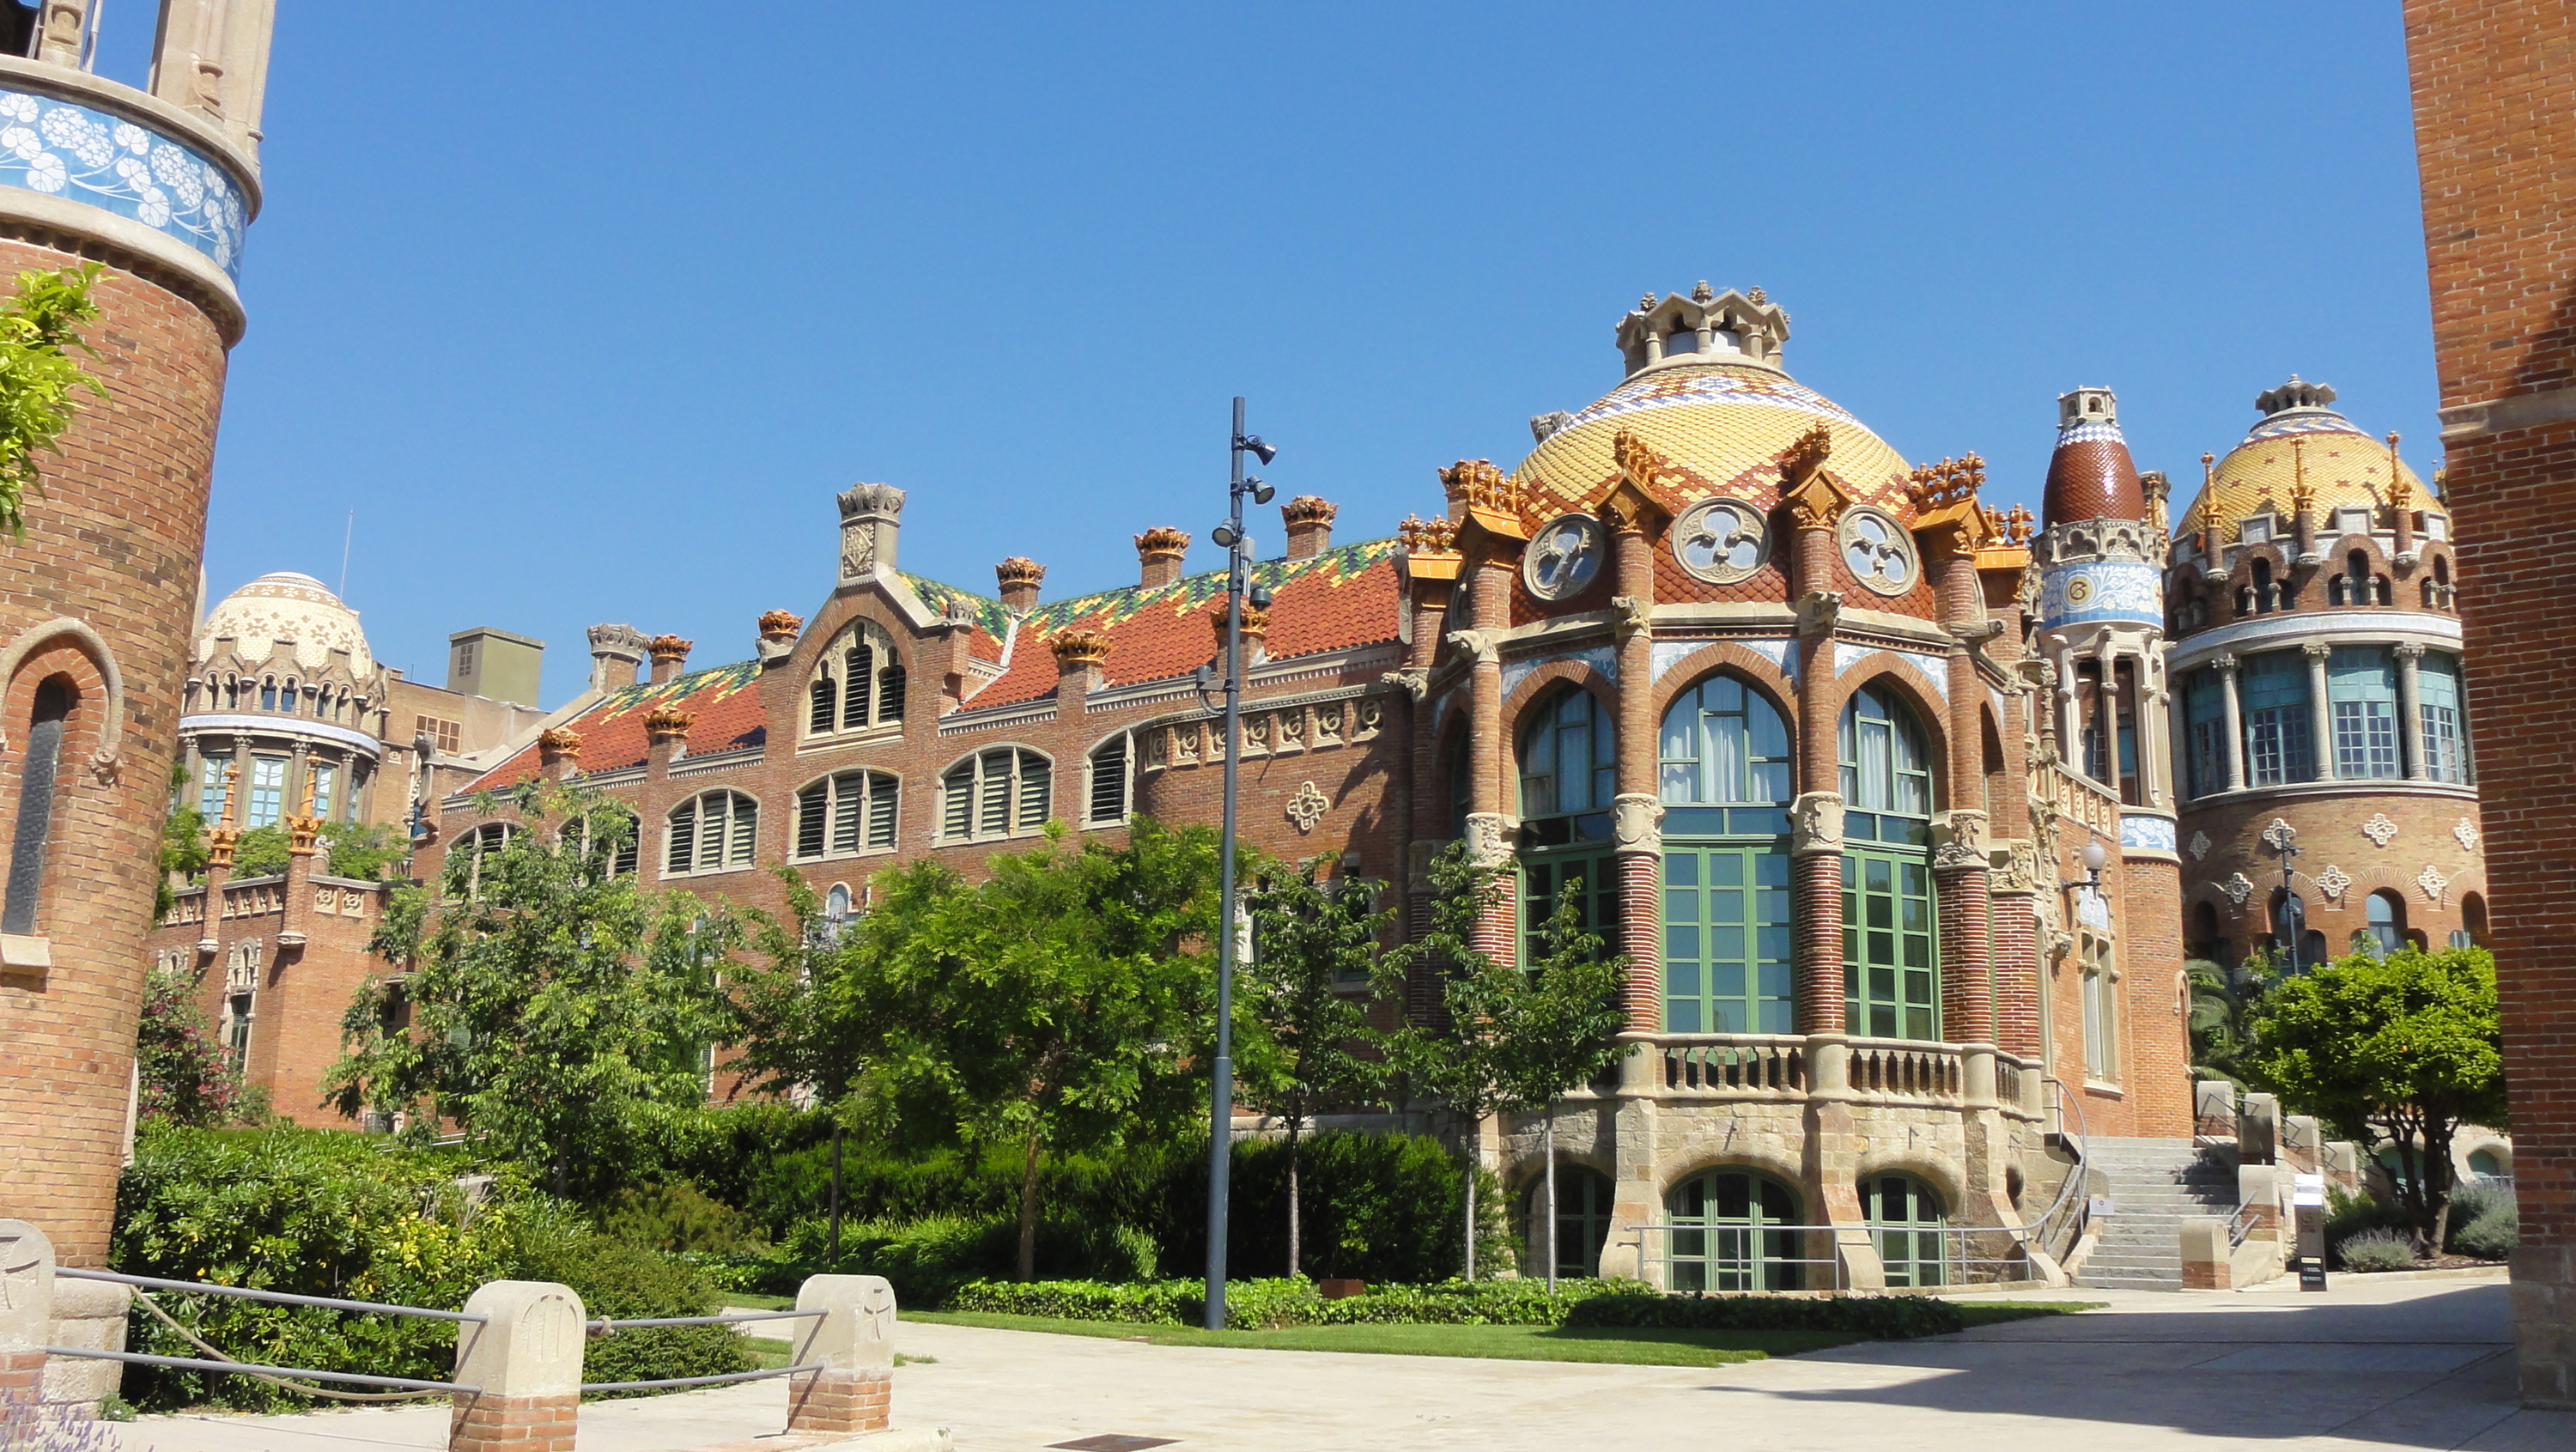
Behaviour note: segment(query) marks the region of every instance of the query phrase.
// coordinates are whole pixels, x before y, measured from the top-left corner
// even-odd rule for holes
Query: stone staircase
[[[2099,1241],[2076,1275],[2079,1284],[2090,1287],[2174,1291],[2181,1290],[2180,1225],[2187,1216],[2233,1217],[2238,1207],[2237,1157],[2233,1144],[2209,1149],[2184,1139],[2087,1138],[2086,1153],[2094,1193],[2111,1196],[2116,1213],[2095,1223]]]

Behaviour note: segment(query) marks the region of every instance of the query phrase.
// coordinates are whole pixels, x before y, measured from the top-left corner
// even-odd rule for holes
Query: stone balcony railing
[[[2042,1065],[1981,1046],[1823,1034],[1662,1034],[1629,1036],[1636,1049],[1624,1060],[1618,1093],[1682,1104],[1716,1101],[1802,1103],[1814,1099],[1955,1110],[1993,1107],[2012,1117],[2038,1119]]]

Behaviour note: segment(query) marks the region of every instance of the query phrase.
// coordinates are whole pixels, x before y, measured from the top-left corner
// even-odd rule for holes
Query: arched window
[[[1858,1184],[1864,1221],[1872,1229],[1889,1287],[1918,1287],[1944,1285],[1955,1279],[1947,1269],[1946,1218],[1939,1195],[1927,1184],[1911,1175],[1894,1174],[1867,1177]]]
[[[1929,817],[1933,808],[1928,751],[1911,709],[1881,687],[1867,687],[1853,694],[1840,725],[1841,784],[1846,801],[1843,885],[1847,1024],[1858,1035],[1933,1040],[1939,1035],[1939,993],[1933,895],[1929,862]]]
[[[2363,550],[2353,550],[2348,555],[2345,574],[2345,592],[2348,603],[2356,605],[2368,605],[2373,601],[2372,578],[2369,557]]]
[[[611,877],[637,874],[640,866],[640,821],[632,810],[620,804],[602,804],[566,823],[560,838],[563,847],[593,869]]]
[[[2251,573],[2253,601],[2255,614],[2270,613],[2273,607],[2273,589],[2272,568],[2268,559],[2259,556],[2252,562]]]
[[[15,935],[37,934],[55,813],[59,764],[65,730],[76,701],[75,691],[64,677],[50,677],[37,684],[17,768],[19,794],[5,904],[0,904],[0,930]]]
[[[1090,780],[1087,801],[1086,825],[1098,827],[1124,826],[1128,821],[1130,784],[1128,776],[1129,746],[1127,735],[1123,732],[1096,747],[1089,757]]]
[[[807,733],[809,737],[864,730],[899,723],[904,717],[906,691],[905,669],[889,638],[870,622],[861,621],[824,651],[807,690]]]
[[[2488,909],[2482,894],[2473,892],[2462,895],[2461,908],[2463,928],[2460,934],[2455,935],[2452,946],[2485,946],[2488,941]]]
[[[519,829],[509,823],[491,822],[474,827],[460,839],[449,857],[451,874],[459,870],[455,864],[461,863],[462,884],[469,897],[478,894],[486,859],[500,853]]]
[[[2194,906],[2189,916],[2189,928],[2185,948],[2186,957],[2230,966],[2228,946],[2222,937],[2218,914],[2214,903],[2203,902]]]
[[[1667,804],[1664,837],[1664,1026],[1667,1032],[1790,1032],[1793,998],[1787,811],[1792,791],[1787,733],[1781,716],[1763,695],[1732,676],[1717,675],[1680,694],[1666,711],[1660,733],[1660,797]]]
[[[1671,1289],[1678,1291],[1767,1291],[1803,1289],[1799,1196],[1787,1186],[1768,1175],[1741,1169],[1717,1169],[1693,1176],[1667,1194],[1666,1253]]]
[[[1610,850],[1610,807],[1616,792],[1615,729],[1607,711],[1590,692],[1570,686],[1536,709],[1523,729],[1519,763],[1520,797],[1524,825],[1521,835],[1522,914],[1524,938],[1552,915],[1560,895],[1572,893],[1582,927],[1595,932],[1616,932],[1619,881]]]
[[[275,711],[277,707],[277,683],[273,677],[263,678],[259,693],[259,709],[266,711]]]
[[[942,779],[942,840],[952,842],[989,839],[1040,831],[1051,813],[1051,763],[1041,754],[1023,748],[1003,747],[981,752],[955,765]]]
[[[277,756],[255,755],[251,758],[251,769],[244,802],[243,826],[253,828],[276,824],[282,815],[286,764],[286,758]]]
[[[741,869],[754,865],[757,827],[757,804],[751,797],[729,790],[713,790],[674,807],[668,818],[664,877]]]
[[[2382,890],[2370,893],[2365,903],[2367,927],[2362,931],[2369,941],[2373,952],[2381,956],[2392,954],[2406,945],[2406,914],[2404,902],[2397,892]]]
[[[2506,1162],[2492,1149],[2481,1149],[2471,1152],[2467,1158],[2467,1166],[2471,1176],[2480,1179],[2504,1178],[2509,1172]]]
[[[798,792],[796,800],[795,857],[799,860],[816,860],[892,849],[896,846],[898,779],[890,773],[858,770],[840,773],[812,783]]]
[[[2328,676],[2336,778],[2345,780],[2394,779],[2400,775],[2397,717],[2396,672],[2390,649],[2379,646],[2337,646],[2331,651]]]
[[[2247,657],[2241,675],[2240,696],[2248,786],[2269,786],[2315,779],[2316,771],[2310,722],[2309,677],[2300,651],[2281,651]]]
[[[1588,1278],[1598,1275],[1599,1256],[1607,1238],[1613,1203],[1613,1185],[1607,1176],[1589,1167],[1559,1164],[1556,1180],[1556,1274],[1561,1277]],[[1543,1172],[1532,1181],[1519,1208],[1523,1277],[1545,1276],[1548,1247],[1546,1179]]]
[[[2435,781],[2461,783],[2469,780],[2464,748],[2464,720],[2461,707],[2462,688],[2458,660],[2448,655],[2427,651],[2418,662],[2417,678],[2421,741],[2426,776]]]
[[[1466,836],[1466,824],[1473,805],[1472,766],[1467,735],[1462,721],[1448,733],[1446,782],[1450,809],[1450,838],[1457,839]]]

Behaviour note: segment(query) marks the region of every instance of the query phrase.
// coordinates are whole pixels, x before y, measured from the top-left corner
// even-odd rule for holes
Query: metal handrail
[[[109,1282],[150,1289],[227,1296],[282,1304],[306,1306],[368,1314],[387,1314],[481,1324],[489,1324],[485,1314],[300,1295],[220,1285],[137,1276],[82,1268],[58,1267],[55,1273],[58,1277]]]
[[[791,1366],[738,1373],[611,1383],[584,1383],[578,1389],[584,1393],[682,1387],[737,1382],[827,1370],[828,1363],[806,1363]]]
[[[453,1383],[196,1358],[173,1357],[133,1352],[48,1345],[45,1349],[48,1356],[112,1360],[120,1362],[190,1370],[246,1373],[267,1376],[292,1376],[418,1391],[443,1391],[480,1395],[482,1386]]]
[[[712,1315],[625,1319],[602,1317],[584,1323],[593,1336],[612,1335],[619,1329],[699,1325],[732,1324],[781,1319],[814,1318],[826,1316],[828,1312],[820,1309],[732,1313]]]
[[[2063,1180],[2057,1197],[2045,1211],[2029,1221],[2024,1242],[2036,1241],[2045,1247],[2056,1234],[2050,1227],[2060,1214],[2086,1203],[2089,1160],[2089,1137],[2085,1130],[2080,1098],[2069,1093],[2063,1080],[2050,1075],[2042,1080],[2052,1091],[2061,1115],[2071,1113],[2076,1125],[2071,1139],[2076,1160]],[[2070,1216],[2069,1227],[2080,1227],[2084,1216],[2079,1213]]]
[[[1644,1233],[1659,1232],[1664,1234],[1733,1232],[1746,1235],[1769,1233],[1838,1235],[1846,1230],[1866,1234],[1878,1245],[1878,1236],[1931,1234],[1945,1238],[1941,1265],[1963,1270],[1979,1266],[2018,1267],[2020,1275],[1994,1277],[1998,1280],[2030,1280],[2032,1267],[2026,1255],[2027,1233],[2024,1227],[1992,1225],[1892,1226],[1870,1225],[1704,1225],[1666,1222],[1638,1226],[1640,1264],[1701,1265],[1740,1274],[1749,1272],[1756,1263],[1783,1265],[1831,1265],[1836,1289],[1846,1288],[1845,1266],[1839,1254],[1829,1257],[1673,1255],[1668,1238],[1664,1255],[1650,1254],[1644,1242]],[[1964,1241],[1975,1236],[2009,1236],[2023,1253],[2000,1256],[1967,1255]],[[1955,1249],[1945,1242],[1961,1242]],[[1974,1283],[1963,1277],[1958,1284]]]
[[[2241,1246],[2249,1235],[2254,1223],[2254,1215],[2258,1202],[2250,1198],[2240,1204],[2230,1220],[2228,1229],[2230,1249]]]

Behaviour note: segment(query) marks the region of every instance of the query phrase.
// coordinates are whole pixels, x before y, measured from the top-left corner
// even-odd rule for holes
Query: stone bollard
[[[2231,1255],[2227,1221],[2215,1216],[2184,1217],[2180,1227],[2181,1281],[2183,1290],[2225,1290],[2231,1287]]]
[[[2238,1135],[2240,1147],[2240,1162],[2246,1164],[2273,1164],[2277,1159],[2280,1119],[2277,1098],[2270,1094],[2249,1092],[2244,1097],[2238,1121]]]
[[[2290,1115],[2282,1120],[2281,1160],[2293,1169],[2313,1173],[2320,1170],[2323,1141],[2321,1124],[2314,1116]]]
[[[889,1283],[881,1276],[821,1275],[807,1278],[800,1288],[795,1309],[825,1311],[824,1315],[801,1322],[791,1341],[793,1364],[819,1364],[821,1369],[789,1377],[790,1433],[846,1436],[889,1427],[897,1302]]]
[[[501,1281],[484,1284],[463,1309],[489,1317],[485,1324],[459,1323],[455,1382],[480,1388],[479,1394],[456,1393],[451,1419],[450,1452],[571,1452],[575,1438],[586,1336],[584,1308],[576,1292],[555,1283]]]
[[[0,1397],[24,1397],[32,1403],[41,1397],[52,1325],[56,1259],[49,1238],[32,1224],[16,1219],[0,1220]]]
[[[2220,1139],[2235,1139],[2237,1132],[2236,1085],[2226,1080],[2199,1080],[2194,1085],[2195,1120],[2198,1135]]]

